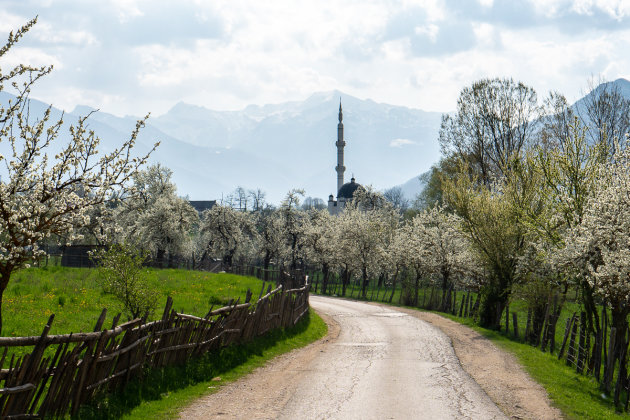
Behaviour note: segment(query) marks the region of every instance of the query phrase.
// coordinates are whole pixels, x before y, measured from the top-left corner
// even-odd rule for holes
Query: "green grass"
[[[79,418],[172,418],[184,406],[200,396],[215,391],[222,385],[250,372],[275,356],[315,341],[326,334],[327,326],[316,314],[311,313],[292,328],[276,330],[245,344],[235,345],[207,354],[184,365],[145,371],[143,380],[132,381],[124,390],[111,394],[103,394],[90,406],[82,407]],[[110,295],[104,294],[99,284],[96,270],[53,267],[22,269],[14,275],[4,295],[3,310],[3,336],[39,335],[50,315],[54,312],[55,318],[50,334],[60,334],[82,331],[91,331],[103,308],[109,308],[105,327],[109,326],[115,314],[122,311],[122,306]],[[145,273],[148,282],[160,295],[154,318],[161,315],[167,296],[173,297],[173,308],[179,312],[200,316],[205,315],[211,306],[222,307],[232,299],[244,301],[248,287],[253,292],[255,301],[264,283],[254,277],[181,270],[163,270],[147,269]],[[14,348],[16,354],[24,353],[29,348]],[[216,377],[220,377],[221,381],[212,381]]]
[[[112,318],[119,312],[123,312],[122,306],[110,295],[103,293],[98,281],[97,270],[59,267],[23,269],[14,274],[4,294],[2,311],[3,321],[2,336],[27,336],[40,334],[50,315],[54,313],[55,317],[50,334],[61,334],[83,331],[92,331],[103,308],[108,308],[108,315],[104,326],[110,327]],[[252,277],[246,277],[223,273],[219,274],[175,269],[158,270],[154,269],[147,269],[145,275],[151,287],[159,292],[158,305],[153,317],[160,317],[168,295],[174,300],[173,308],[179,312],[200,316],[205,315],[214,303],[215,308],[223,306],[233,299],[239,298],[244,301],[247,289],[250,288],[256,298],[262,286],[262,281]]]
[[[316,313],[311,312],[292,328],[275,330],[246,344],[236,345],[222,349],[218,352],[209,353],[184,365],[145,372],[145,380],[132,382],[121,392],[102,396],[91,405],[82,407],[78,418],[93,419],[125,418],[132,419],[166,419],[175,418],[181,409],[199,397],[218,391],[222,385],[231,382],[263,365],[273,357],[304,346],[324,336],[327,332],[327,326]]]

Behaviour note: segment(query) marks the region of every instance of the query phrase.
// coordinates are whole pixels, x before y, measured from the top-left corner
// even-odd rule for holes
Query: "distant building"
[[[204,212],[203,211],[212,209],[216,204],[216,200],[209,200],[205,201],[189,201],[189,203],[200,215]]]
[[[335,215],[339,214],[345,207],[348,202],[352,200],[355,192],[359,189],[364,189],[361,185],[355,182],[354,176],[349,183],[344,183],[344,174],[345,170],[344,161],[344,148],[346,144],[344,140],[344,133],[342,107],[340,101],[339,111],[338,134],[337,141],[335,144],[337,148],[337,165],[335,169],[337,173],[337,200],[334,200],[333,194],[329,195],[328,206],[328,210],[330,214]]]

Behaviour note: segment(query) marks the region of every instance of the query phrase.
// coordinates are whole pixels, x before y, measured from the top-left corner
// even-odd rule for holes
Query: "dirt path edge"
[[[263,366],[256,369],[251,373],[233,382],[223,385],[218,392],[199,398],[179,412],[179,419],[274,419],[287,403],[301,375],[315,357],[339,337],[340,326],[332,317],[316,311],[328,326],[327,335],[303,347],[275,357]]]

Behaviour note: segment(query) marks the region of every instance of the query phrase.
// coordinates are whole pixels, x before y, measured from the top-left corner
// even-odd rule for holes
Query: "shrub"
[[[148,254],[130,245],[124,244],[113,244],[109,249],[96,251],[90,255],[97,267],[104,292],[113,295],[124,307],[126,313],[131,320],[140,317],[150,317],[156,308],[158,295],[156,291],[150,288],[143,274],[142,266]]]

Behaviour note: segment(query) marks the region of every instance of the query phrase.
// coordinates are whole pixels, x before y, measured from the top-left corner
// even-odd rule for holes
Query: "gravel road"
[[[340,324],[339,338],[314,360],[278,417],[284,419],[498,419],[506,417],[462,368],[448,337],[438,329],[425,322],[404,313],[385,307],[350,301],[311,296],[310,303],[318,312],[326,313]]]
[[[410,314],[384,306],[311,295],[310,304],[329,324],[328,338],[277,358],[252,374],[197,401],[180,413],[181,419],[235,419],[460,419],[506,419],[505,415],[462,367],[449,338],[438,328]],[[496,384],[513,398],[509,383],[513,376],[501,377],[502,366],[515,364],[499,353]],[[516,404],[519,411],[524,402],[520,399],[515,404],[508,400],[502,408],[516,418],[557,418],[544,413],[517,413],[509,406]],[[471,347],[488,342],[481,336],[471,336]],[[536,405],[545,408],[545,396],[543,391],[540,399],[535,401]],[[471,330],[461,326],[464,341]],[[520,389],[528,385],[521,380],[516,386]],[[486,353],[497,352],[491,344]],[[525,399],[530,400],[532,393],[529,389]]]

